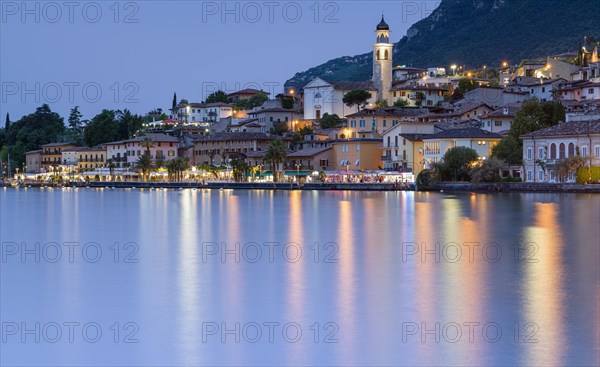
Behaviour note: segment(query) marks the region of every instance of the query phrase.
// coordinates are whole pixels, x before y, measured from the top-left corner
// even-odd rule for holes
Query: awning
[[[284,175],[289,176],[306,176],[311,175],[313,171],[286,171],[285,170]]]

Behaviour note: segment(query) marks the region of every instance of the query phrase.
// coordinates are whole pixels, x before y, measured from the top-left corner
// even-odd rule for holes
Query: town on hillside
[[[75,107],[66,123],[46,105],[13,123],[8,115],[0,137],[3,178],[8,180],[57,183],[101,181],[111,182],[220,181],[252,182],[423,183],[446,181],[570,183],[600,183],[600,73],[599,42],[588,36],[576,51],[524,60],[499,60],[497,65],[466,66],[459,63],[445,66],[431,65],[423,68],[401,65],[403,55],[394,55],[389,26],[383,17],[375,29],[372,80],[365,82],[331,81],[326,76],[314,78],[300,90],[289,89],[275,95],[261,89],[244,89],[232,93],[214,92],[201,102],[178,99],[176,93],[168,110],[157,109],[143,116],[133,115],[128,111],[104,111],[86,122]],[[43,131],[35,132],[38,121],[44,121]]]

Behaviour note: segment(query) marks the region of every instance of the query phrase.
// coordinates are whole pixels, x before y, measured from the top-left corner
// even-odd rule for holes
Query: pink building
[[[149,150],[152,159],[162,159],[166,161],[171,160],[177,157],[179,141],[177,138],[165,134],[155,133],[147,133],[138,137],[126,141],[126,147],[127,163],[131,166],[135,164],[139,158]],[[144,146],[143,143],[146,138],[151,138],[153,145],[149,148]]]

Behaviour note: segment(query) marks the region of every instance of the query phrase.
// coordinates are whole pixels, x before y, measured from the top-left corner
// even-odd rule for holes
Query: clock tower
[[[386,101],[390,104],[392,104],[390,91],[392,87],[392,72],[393,44],[389,42],[389,38],[390,30],[382,15],[381,22],[377,25],[376,34],[376,44],[374,44],[373,65],[373,84],[377,92],[377,97],[378,101]]]

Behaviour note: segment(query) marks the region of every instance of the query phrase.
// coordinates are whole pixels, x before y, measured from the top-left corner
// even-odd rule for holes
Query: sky
[[[201,102],[210,92],[219,89],[229,92],[245,88],[260,88],[275,94],[282,91],[284,82],[295,74],[334,58],[347,55],[351,56],[371,51],[375,36],[375,29],[383,13],[391,29],[393,42],[400,40],[412,24],[427,16],[439,5],[439,1],[314,1],[95,1],[0,1],[0,124],[4,124],[6,112],[15,121],[45,103],[66,118],[72,107],[79,106],[84,119],[90,119],[103,109],[128,109],[135,113],[144,114],[155,108],[166,110],[171,107],[173,93],[192,102]]]

